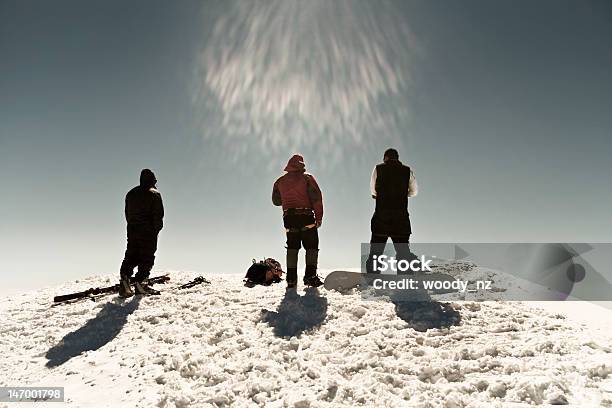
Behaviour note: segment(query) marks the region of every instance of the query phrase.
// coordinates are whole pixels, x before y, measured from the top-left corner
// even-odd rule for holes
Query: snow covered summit
[[[609,332],[597,332],[569,321],[561,315],[540,310],[525,302],[471,302],[433,303],[431,312],[408,310],[389,301],[364,301],[358,293],[342,294],[320,288],[286,292],[283,284],[251,288],[243,287],[241,275],[206,275],[212,283],[180,291],[175,286],[193,279],[195,273],[171,272],[171,283],[156,286],[163,291],[160,297],[136,297],[122,301],[114,294],[92,302],[88,300],[54,306],[50,302],[54,295],[115,283],[115,277],[98,277],[0,300],[0,386],[64,386],[68,407],[201,407],[212,406],[320,407],[343,406],[473,407],[569,404],[582,407],[612,406],[612,337]],[[449,318],[430,330],[418,326],[418,320],[442,313]]]

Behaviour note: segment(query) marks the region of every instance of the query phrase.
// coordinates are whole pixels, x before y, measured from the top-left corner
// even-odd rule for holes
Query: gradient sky
[[[97,274],[118,272],[125,245],[124,194],[137,183],[140,169],[147,166],[156,172],[167,213],[160,238],[156,269],[192,270],[207,273],[242,273],[253,258],[273,257],[284,261],[284,240],[280,210],[270,204],[271,187],[292,152],[301,151],[324,192],[325,217],[321,235],[320,267],[328,268],[358,266],[360,243],[369,240],[369,223],[374,204],[369,195],[369,174],[387,146],[397,146],[402,160],[415,169],[421,192],[410,204],[415,242],[610,242],[612,229],[610,176],[612,168],[612,4],[607,1],[398,1],[375,7],[366,1],[293,3],[177,1],[0,1],[0,177],[2,181],[0,246],[3,289],[36,287]]]

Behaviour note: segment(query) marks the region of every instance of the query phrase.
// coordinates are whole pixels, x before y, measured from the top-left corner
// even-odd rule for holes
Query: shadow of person
[[[418,331],[425,331],[429,329],[448,327],[461,324],[461,314],[449,304],[440,302],[433,300],[426,291],[423,289],[409,292],[399,291],[392,291],[389,297],[391,301],[395,306],[395,312],[398,317],[406,322],[412,328]],[[407,297],[406,293],[410,294]]]
[[[297,336],[304,332],[312,329],[321,325],[325,319],[327,314],[328,303],[326,297],[321,297],[318,288],[306,288],[304,296],[300,296],[295,289],[287,289],[283,298],[276,312],[266,310],[262,310],[261,321],[268,323],[274,330],[274,335],[278,337],[288,337]]]
[[[395,306],[395,312],[398,317],[406,322],[412,328],[418,331],[425,331],[429,329],[448,327],[460,324],[461,320],[460,313],[449,304],[439,302],[431,300],[429,301],[414,301],[392,300]]]
[[[51,368],[59,366],[86,351],[97,350],[112,341],[120,332],[127,321],[128,316],[136,310],[141,300],[141,296],[135,296],[131,301],[118,303],[113,302],[105,304],[95,317],[87,321],[84,326],[68,334],[54,346],[48,350],[45,356],[48,360],[45,367]]]

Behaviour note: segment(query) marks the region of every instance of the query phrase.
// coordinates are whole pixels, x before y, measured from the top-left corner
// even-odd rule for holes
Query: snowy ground
[[[53,288],[0,299],[0,386],[65,386],[67,405],[77,407],[145,407],[230,406],[303,407],[352,406],[453,407],[505,407],[556,404],[568,404],[581,407],[612,407],[612,336],[610,320],[597,326],[584,326],[554,311],[554,304],[548,302],[546,311],[528,303],[455,301],[445,304],[444,311],[457,318],[455,325],[417,332],[413,319],[427,318],[428,312],[411,313],[388,301],[364,301],[359,293],[343,294],[332,291],[298,288],[297,293],[286,292],[283,284],[249,289],[242,285],[241,276],[207,275],[213,284],[180,291],[173,288],[196,277],[196,273],[174,272],[161,297],[133,298],[123,302],[115,294],[98,300],[51,306],[53,295],[114,283],[115,277],[95,277]],[[587,312],[595,306],[572,301],[572,305]],[[60,406],[57,402],[37,405]],[[23,408],[32,404],[11,404]]]

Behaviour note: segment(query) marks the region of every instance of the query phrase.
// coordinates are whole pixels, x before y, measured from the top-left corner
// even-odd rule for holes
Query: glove
[[[317,221],[315,222],[316,228],[320,228],[322,225],[322,219],[321,221]]]

